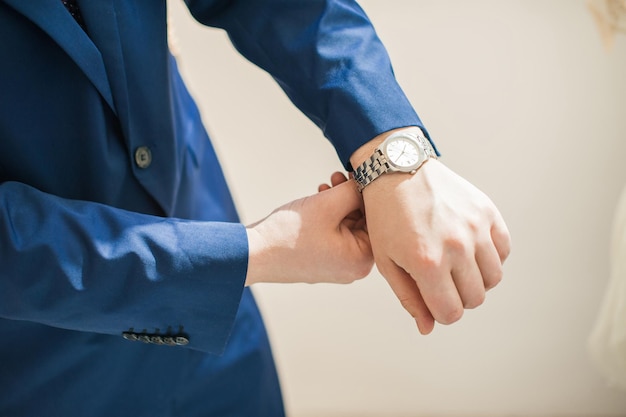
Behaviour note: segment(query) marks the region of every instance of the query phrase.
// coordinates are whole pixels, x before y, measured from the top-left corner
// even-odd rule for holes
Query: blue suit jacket
[[[183,84],[167,45],[165,0],[79,0],[88,35],[78,26],[59,0],[0,0],[0,335],[0,415],[280,416],[283,412],[279,387],[265,331],[251,294],[243,288],[247,265],[247,241],[216,157],[193,102]],[[275,78],[293,102],[323,130],[345,163],[357,147],[384,130],[421,123],[395,81],[388,58],[365,14],[352,1],[303,1],[271,0],[230,1],[188,0],[188,6],[199,22],[226,29],[239,51]],[[181,345],[170,346],[177,336]]]

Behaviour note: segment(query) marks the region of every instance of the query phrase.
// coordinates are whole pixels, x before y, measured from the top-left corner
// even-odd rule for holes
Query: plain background
[[[485,191],[499,207],[513,235],[513,250],[500,286],[488,294],[485,304],[452,326],[437,326],[432,336],[422,337],[376,270],[364,280],[349,286],[317,285],[262,285],[255,288],[272,340],[290,416],[626,416],[626,393],[608,388],[589,360],[586,345],[608,278],[608,251],[613,210],[626,179],[626,35],[619,38],[611,51],[604,47],[584,0],[365,0],[361,1],[387,47],[400,82],[444,155],[441,161]],[[315,192],[341,164],[320,132],[291,105],[271,78],[241,58],[221,31],[196,25],[178,0],[169,1],[175,35],[173,41],[183,71],[216,146],[244,222],[251,223],[287,201]]]

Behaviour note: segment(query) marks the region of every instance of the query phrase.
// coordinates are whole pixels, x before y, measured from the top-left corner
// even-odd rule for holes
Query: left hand
[[[331,180],[333,186],[320,186],[320,193],[293,201],[278,208],[265,218],[247,227],[249,249],[248,270],[246,278],[246,285],[262,282],[288,283],[297,282],[316,283],[321,282],[348,283],[366,276],[374,265],[369,239],[364,227],[364,220],[362,214],[362,198],[352,183],[346,183],[340,174],[335,174]]]
[[[477,308],[484,300],[486,291],[498,284],[502,277],[502,265],[510,251],[510,236],[502,217],[492,201],[481,191],[436,160],[429,160],[413,175],[406,173],[393,173],[382,175],[363,190],[367,227],[376,265],[391,287],[403,306],[415,319],[421,334],[431,333],[435,322],[450,324],[460,319],[465,308]],[[362,148],[353,156],[352,163],[356,167],[382,139],[378,138],[369,145],[370,150]]]

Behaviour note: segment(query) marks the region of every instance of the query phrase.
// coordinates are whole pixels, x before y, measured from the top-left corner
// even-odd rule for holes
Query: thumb
[[[354,181],[348,180],[333,187],[317,194],[316,196],[320,198],[320,203],[324,208],[328,210],[331,215],[341,220],[356,210],[363,210],[363,200],[361,195],[358,191]]]

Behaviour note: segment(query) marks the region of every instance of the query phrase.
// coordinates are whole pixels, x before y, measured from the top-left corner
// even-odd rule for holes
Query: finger
[[[416,283],[410,275],[391,261],[383,263],[378,262],[378,269],[385,278],[396,296],[405,310],[415,319],[418,329],[422,335],[426,335],[432,332],[435,324],[435,320],[425,303],[421,293]]]
[[[485,285],[483,281],[483,277],[480,269],[474,257],[469,257],[463,262],[458,262],[451,272],[451,275],[463,304],[463,308],[472,309],[477,307],[483,303],[485,298]]]
[[[432,265],[422,265],[418,272],[411,272],[411,275],[416,281],[426,305],[436,321],[442,324],[450,324],[459,320],[463,314],[463,303],[457,289],[450,270],[445,267],[434,264]]]
[[[327,184],[322,184],[318,186],[318,192],[321,192],[327,190],[331,188],[331,186]]]
[[[352,212],[357,211],[362,209],[363,202],[361,197],[353,183],[346,181],[312,197],[316,197],[320,199],[320,203],[330,216],[336,220],[340,221],[349,216]]]
[[[505,222],[500,213],[497,213],[491,231],[491,238],[499,255],[502,264],[507,259],[510,254],[511,248],[511,239],[510,234]]]
[[[335,186],[347,181],[348,179],[344,174],[338,171],[334,172],[331,176],[331,185],[326,184],[322,184],[318,186],[318,192],[326,191],[327,190]]]
[[[477,249],[475,258],[482,277],[483,284],[485,289],[488,290],[496,286],[501,280],[503,275],[501,255],[499,253],[490,237],[488,237],[477,244]]]
[[[341,172],[337,171],[338,172],[334,172],[331,176],[331,183],[333,187],[347,181],[347,177]]]

